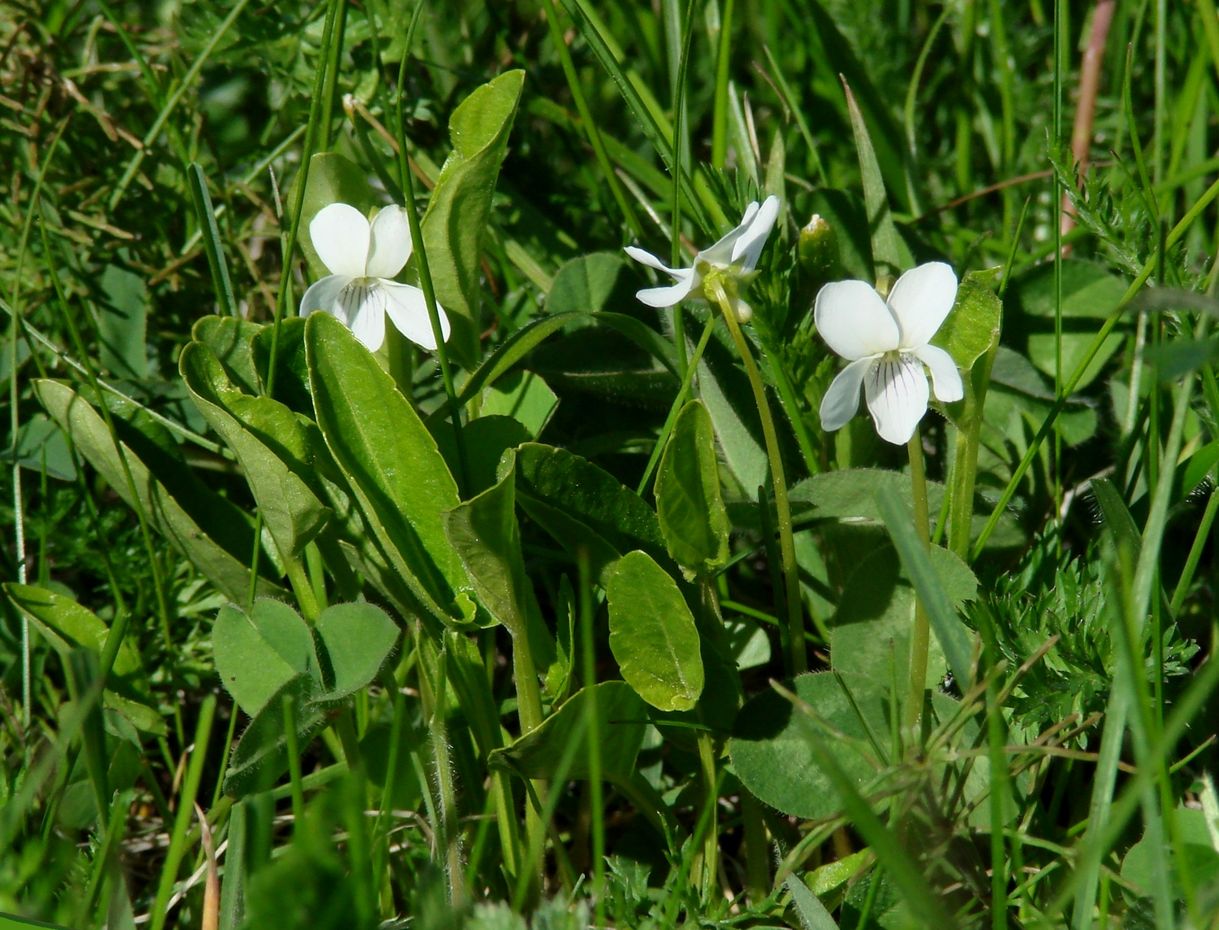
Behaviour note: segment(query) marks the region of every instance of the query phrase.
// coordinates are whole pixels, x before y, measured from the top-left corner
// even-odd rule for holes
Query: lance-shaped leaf
[[[566,701],[539,726],[510,745],[489,753],[488,763],[493,768],[506,768],[528,779],[549,779],[559,777],[584,780],[589,777],[588,750],[590,733],[595,730],[600,749],[602,775],[612,780],[627,780],[632,775],[648,721],[644,703],[625,682],[607,681],[582,689]]]
[[[455,483],[433,439],[411,405],[372,356],[342,324],[327,314],[315,313],[308,318],[305,335],[311,389],[317,421],[329,449],[361,507],[366,520],[392,565],[401,575],[423,607],[437,619],[454,619],[456,598],[470,586],[459,557],[444,532],[443,514],[460,503]]]
[[[318,451],[325,452],[316,426],[269,397],[246,395],[233,384],[216,355],[205,345],[193,342],[183,350],[178,367],[199,411],[233,451],[241,465],[266,526],[284,558],[292,558],[323,528],[330,512],[309,485],[307,478],[316,481]]]
[[[570,550],[587,547],[595,575],[621,555],[633,549],[641,549],[664,559],[664,544],[656,514],[640,497],[607,472],[585,459],[565,450],[537,443],[527,443],[518,448],[516,456],[516,493],[521,506],[559,542]]]
[[[248,564],[254,545],[254,531],[246,514],[232,502],[208,489],[181,461],[171,458],[140,436],[136,430],[118,419],[114,420],[121,439],[116,442],[100,413],[87,401],[65,384],[48,380],[36,382],[35,391],[46,410],[71,439],[77,449],[129,506],[141,508],[157,530],[170,539],[192,563],[231,599],[242,600],[249,594]],[[271,594],[280,589],[265,579],[259,579],[259,593]],[[259,563],[264,565],[274,564],[270,556]]]
[[[660,462],[655,489],[658,517],[669,553],[691,575],[712,575],[726,564],[728,557],[729,522],[721,494],[711,417],[700,400],[692,400],[682,408]]]
[[[703,690],[704,674],[698,631],[686,601],[674,580],[644,552],[636,550],[621,558],[608,573],[607,594],[609,605],[609,644],[626,682],[649,704],[663,711],[692,710]]]
[[[464,363],[471,366],[475,358],[479,330],[480,268],[481,247],[496,183],[523,86],[524,70],[514,70],[501,75],[473,92],[450,116],[449,129],[453,150],[442,167],[422,222],[422,233],[438,301],[447,311],[454,330],[449,344]]]
[[[449,539],[465,566],[477,597],[496,621],[503,624],[515,639],[526,633],[530,608],[531,591],[521,551],[519,527],[515,511],[515,477],[514,456],[510,451],[505,473],[495,485],[445,515],[445,527]]]
[[[26,615],[61,657],[67,662],[75,650],[83,648],[101,655],[110,632],[105,622],[91,611],[70,597],[37,586],[7,583],[2,587],[12,603]],[[164,722],[147,690],[147,682],[138,651],[130,639],[124,639],[119,645],[107,679],[104,700],[106,705],[119,711],[139,729],[160,735],[165,732]]]

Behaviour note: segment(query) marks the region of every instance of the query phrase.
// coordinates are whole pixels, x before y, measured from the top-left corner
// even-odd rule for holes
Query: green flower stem
[[[311,625],[315,622],[321,610],[313,585],[301,562],[295,557],[284,558],[285,572],[289,582],[305,620]]]
[[[948,548],[964,560],[968,560],[973,513],[973,503],[983,410],[991,369],[998,345],[996,340],[964,381],[965,394],[962,414],[958,421],[963,427],[957,431],[953,452],[948,508],[947,532]]]
[[[916,595],[914,622],[910,646],[909,687],[909,697],[906,708],[905,721],[907,727],[913,729],[920,719],[926,682],[930,634],[928,617],[921,600]],[[924,464],[920,432],[917,427],[908,444],[911,472],[915,529],[923,543],[930,547],[930,527]]]
[[[397,151],[400,180],[419,279],[436,345],[436,356],[448,402],[454,436],[459,487],[464,490],[468,485],[467,457],[461,425],[461,406],[458,401],[446,345],[443,339],[438,306],[420,222],[415,206],[414,180],[410,168],[403,110],[403,92],[406,70],[415,31],[426,3],[420,2],[416,6],[408,29],[405,50],[400,61],[397,84],[398,94],[392,111],[394,120],[393,130],[398,143]]]
[[[518,718],[522,737],[535,729],[543,722],[543,711],[536,667],[529,647],[527,631],[522,629],[512,637],[512,651],[513,673],[517,696]],[[545,849],[546,827],[540,809],[527,799],[525,809],[525,840],[527,849],[541,851]],[[543,856],[537,855],[534,874],[530,876],[529,901],[535,901],[541,887]],[[539,798],[546,797],[548,792],[547,783],[543,780],[532,780],[533,796]]]
[[[414,630],[417,647],[422,653],[417,664],[419,690],[423,716],[426,720],[433,763],[432,783],[435,793],[435,815],[433,827],[438,852],[443,858],[449,901],[455,907],[463,905],[467,898],[464,883],[464,868],[461,860],[460,835],[457,829],[457,799],[443,706],[443,689],[444,685],[443,654],[420,625],[416,623]],[[439,670],[437,682],[428,677],[435,670]]]
[[[699,362],[713,332],[716,320],[715,315],[710,314],[690,362],[685,365],[683,381],[667,416],[637,488],[637,493],[642,496],[647,489],[673,428],[678,415],[688,395]],[[681,315],[675,311],[675,322]]]
[[[742,789],[740,796],[740,804],[745,843],[746,887],[751,903],[759,903],[766,899],[770,891],[769,852],[762,803],[747,790]]]
[[[715,274],[706,279],[704,287],[720,308],[746,370],[754,396],[762,426],[771,472],[780,544],[781,565],[785,584],[785,596],[791,657],[791,673],[798,674],[808,670],[808,665],[804,642],[803,619],[790,507],[784,470],[776,431],[760,374],[736,317],[734,302],[725,291],[722,280]]]
[[[718,779],[714,736],[708,730],[701,730],[698,737],[697,746],[701,774],[704,782],[704,817],[708,822],[703,844],[703,869],[702,892],[704,901],[712,901],[717,881],[719,865],[719,843],[717,810],[718,806]]]

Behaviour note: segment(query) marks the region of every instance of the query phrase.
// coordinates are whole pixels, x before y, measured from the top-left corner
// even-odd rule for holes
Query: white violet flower
[[[833,432],[846,424],[857,412],[861,384],[879,436],[894,444],[907,444],[927,409],[929,397],[926,369],[930,371],[935,398],[946,403],[963,398],[962,378],[950,353],[929,343],[955,303],[958,280],[950,265],[932,261],[903,273],[885,299],[867,282],[851,280],[825,284],[816,297],[814,315],[818,332],[833,351],[851,362],[838,374],[825,393],[819,410],[823,429]]]
[[[699,252],[690,268],[669,268],[655,256],[637,247],[626,247],[627,254],[638,262],[668,274],[677,282],[672,285],[643,289],[635,295],[642,303],[657,308],[673,306],[689,296],[702,296],[703,277],[714,268],[738,277],[750,274],[755,268],[761,251],[778,215],[780,204],[778,196],[770,195],[760,206],[756,201],[749,204],[740,224],[711,246]],[[737,315],[741,322],[748,321],[752,310],[742,301],[737,301]]]
[[[384,342],[386,315],[406,338],[426,349],[435,350],[436,344],[423,293],[419,288],[391,280],[403,269],[413,250],[406,210],[393,204],[380,210],[371,223],[352,205],[333,202],[316,213],[309,226],[312,243],[318,255],[331,274],[318,280],[305,291],[300,304],[301,315],[323,310],[343,322],[369,351],[377,351]],[[437,305],[443,338],[448,339],[451,327],[443,310]]]

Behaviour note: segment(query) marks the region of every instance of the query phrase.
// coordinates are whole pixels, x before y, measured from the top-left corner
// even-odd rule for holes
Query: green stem
[[[458,401],[450,362],[440,323],[439,310],[420,221],[415,206],[414,178],[410,169],[403,111],[403,91],[407,64],[415,30],[425,4],[421,1],[416,7],[408,29],[406,46],[400,63],[397,82],[398,94],[393,110],[395,135],[398,140],[398,166],[420,285],[423,294],[436,347],[436,356],[448,402],[454,436],[459,487],[464,490],[468,485],[467,458],[461,422],[461,406]]]
[[[769,862],[769,851],[762,805],[748,790],[742,790],[740,797],[741,813],[744,831],[745,848],[746,887],[751,903],[759,903],[767,897],[770,887]]]
[[[790,507],[785,476],[777,434],[759,371],[736,316],[735,309],[719,278],[713,275],[703,286],[719,306],[745,368],[753,392],[763,431],[771,473],[780,544],[781,565],[785,584],[784,594],[788,623],[792,674],[798,674],[808,670],[807,654],[804,645],[803,619]]]
[[[905,722],[908,729],[913,729],[920,719],[926,685],[930,634],[928,618],[921,599],[916,596],[914,622],[910,646],[909,697],[905,711]],[[925,473],[920,431],[916,428],[908,444],[911,472],[915,528],[920,538],[926,545],[930,546],[930,528]]]
[[[433,786],[435,793],[435,822],[433,827],[436,838],[437,851],[443,856],[450,904],[456,907],[463,905],[467,897],[464,885],[464,872],[461,858],[460,835],[457,829],[457,802],[443,705],[444,681],[444,654],[417,623],[415,627],[416,642],[423,653],[417,667],[421,706],[427,726],[433,759]],[[438,669],[436,682],[428,676]]]
[[[577,555],[579,591],[579,625],[581,644],[581,662],[582,684],[587,693],[586,712],[589,783],[589,797],[591,820],[594,917],[596,927],[605,925],[605,860],[604,792],[602,777],[601,735],[597,708],[596,677],[596,663],[593,636],[593,603],[590,561],[587,549],[581,547]]]
[[[973,513],[973,504],[982,421],[982,415],[991,369],[999,345],[996,340],[965,381],[964,411],[960,420],[964,427],[957,432],[951,469],[950,494],[947,527],[948,548],[964,560],[968,560]]]
[[[529,645],[527,631],[522,629],[512,639],[513,676],[516,688],[519,724],[522,737],[542,725],[543,713],[537,672]],[[531,877],[530,899],[534,899],[541,888],[541,870],[546,833],[541,811],[527,799],[525,810],[525,836],[527,848],[538,851],[534,861],[537,867]],[[533,796],[540,798],[547,796],[547,783],[543,780],[532,780]]]
[[[718,874],[718,857],[719,845],[717,809],[718,805],[718,782],[714,738],[709,731],[704,730],[699,733],[697,746],[701,772],[704,783],[705,796],[704,801],[704,816],[708,821],[708,828],[704,836],[703,853],[703,876],[702,889],[704,902],[712,900]]]
[[[312,626],[321,610],[313,585],[301,562],[294,557],[284,559],[285,572],[289,582],[305,620]]]

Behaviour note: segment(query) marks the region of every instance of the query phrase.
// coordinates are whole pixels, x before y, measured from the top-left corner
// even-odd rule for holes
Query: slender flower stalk
[[[752,308],[740,297],[741,283],[752,275],[780,209],[779,197],[772,195],[760,204],[753,202],[748,205],[740,224],[707,249],[698,252],[690,268],[669,268],[654,255],[635,247],[625,249],[632,258],[673,277],[675,284],[640,290],[636,296],[645,305],[660,308],[676,305],[688,297],[702,297],[720,309],[746,370],[761,420],[771,472],[780,542],[792,673],[800,673],[808,669],[804,642],[803,619],[787,485],[775,428],[760,373],[740,327],[752,318]]]
[[[921,599],[916,596],[914,620],[909,653],[909,696],[905,710],[905,724],[911,732],[917,725],[921,716],[926,685],[930,638],[929,620]],[[908,443],[911,472],[915,530],[923,544],[930,547],[930,523],[924,462],[920,434],[917,428]]]
[[[864,281],[850,280],[825,284],[816,297],[814,314],[818,331],[832,350],[850,361],[825,392],[820,409],[822,427],[829,432],[843,426],[857,413],[861,387],[879,436],[890,443],[907,445],[910,460],[915,528],[924,544],[930,546],[930,530],[925,473],[919,424],[926,412],[931,394],[944,403],[963,399],[963,380],[950,353],[930,343],[955,303],[958,279],[949,265],[933,261],[904,272],[885,298]],[[917,598],[909,655],[909,694],[904,716],[905,725],[912,730],[920,719],[926,685],[930,635],[928,618],[923,603]]]
[[[783,577],[792,673],[797,674],[808,670],[807,655],[804,645],[804,627],[790,506],[784,469],[777,435],[761,376],[740,326],[734,301],[727,293],[721,275],[712,273],[705,285],[713,300],[720,308],[746,370],[760,418],[771,471]]]

